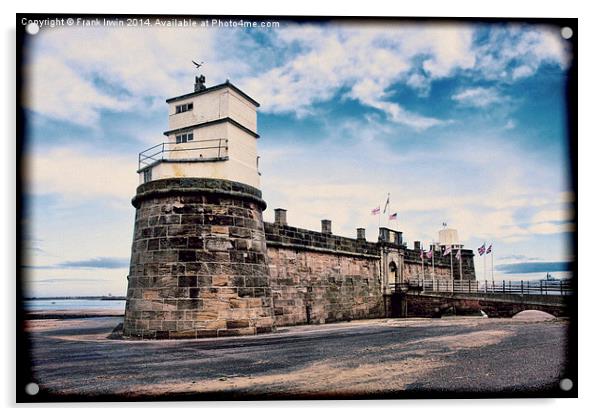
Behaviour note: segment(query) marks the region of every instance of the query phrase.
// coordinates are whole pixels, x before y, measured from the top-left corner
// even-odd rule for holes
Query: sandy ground
[[[361,397],[375,395],[389,397],[422,397],[426,394],[469,392],[485,393],[508,392],[537,392],[556,388],[565,371],[567,321],[532,315],[525,319],[453,318],[449,319],[384,319],[325,325],[282,328],[275,333],[257,336],[199,340],[137,341],[106,338],[122,318],[107,317],[29,320],[26,331],[30,334],[33,377],[40,387],[40,399],[140,399],[165,397],[191,399]]]

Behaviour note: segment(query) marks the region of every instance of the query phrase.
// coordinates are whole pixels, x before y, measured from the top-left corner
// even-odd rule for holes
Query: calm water
[[[24,308],[29,311],[46,310],[71,310],[94,309],[98,309],[125,310],[125,300],[102,300],[94,299],[90,300],[82,299],[76,299],[54,300],[49,299],[47,300],[28,300],[24,301]]]

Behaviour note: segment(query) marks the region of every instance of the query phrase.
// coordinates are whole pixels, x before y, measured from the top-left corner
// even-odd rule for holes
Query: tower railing
[[[178,160],[182,161],[225,160],[228,156],[228,139],[223,138],[215,139],[195,140],[184,143],[170,142],[163,142],[149,148],[139,153],[138,168],[139,171],[143,170],[154,164],[164,161]]]

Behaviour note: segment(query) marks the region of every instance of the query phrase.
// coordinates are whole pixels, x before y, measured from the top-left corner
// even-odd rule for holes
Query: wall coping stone
[[[156,180],[139,185],[136,192],[136,196],[132,200],[132,205],[137,208],[140,206],[141,201],[155,197],[160,197],[184,194],[200,194],[221,195],[249,200],[258,204],[262,211],[266,209],[267,205],[262,198],[262,194],[260,190],[249,185],[224,179],[202,178],[169,178]]]

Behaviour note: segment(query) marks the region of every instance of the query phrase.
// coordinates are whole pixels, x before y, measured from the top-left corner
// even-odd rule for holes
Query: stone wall
[[[151,181],[138,187],[133,203],[136,208],[136,214],[124,325],[124,335],[143,338],[187,338],[254,334],[273,330],[272,294],[269,286],[265,238],[263,228],[262,209],[266,207],[257,189],[231,181],[186,178]]]
[[[420,250],[404,249],[404,278],[408,279],[423,278],[423,273],[422,262],[420,258]],[[451,279],[450,256],[442,256],[441,252],[435,250],[434,259],[435,273],[435,278],[442,280]],[[474,255],[472,250],[462,249],[461,264],[462,262],[462,280],[476,280],[474,265]],[[453,276],[454,280],[460,280],[460,267],[459,262],[455,257],[457,250],[453,249]],[[432,277],[432,266],[433,260],[424,258],[424,277],[428,279]]]
[[[518,295],[482,294],[417,294],[409,293],[404,295],[403,306],[404,316],[411,317],[440,317],[445,314],[460,315],[480,315],[481,310],[491,317],[510,317],[524,310],[538,310],[547,312],[555,316],[567,316],[568,310],[565,299],[559,296]]]
[[[273,298],[275,323],[278,326],[314,323],[325,323],[345,320],[384,317],[384,307],[379,269],[380,261],[378,246],[374,243],[280,225],[265,223],[265,228],[268,252],[269,275]]]

